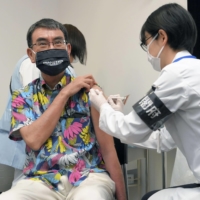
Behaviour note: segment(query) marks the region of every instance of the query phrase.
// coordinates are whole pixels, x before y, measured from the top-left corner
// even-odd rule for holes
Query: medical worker
[[[152,65],[153,69],[161,72],[159,78],[153,83],[151,92],[133,105],[133,109],[128,115],[124,115],[121,111],[122,107],[122,101],[118,100],[115,104],[112,99],[106,100],[99,90],[90,90],[90,98],[91,102],[100,112],[100,128],[111,135],[118,138],[127,143],[139,143],[145,141],[149,136],[153,130],[157,130],[165,124],[167,130],[168,130],[176,144],[186,158],[189,166],[198,182],[200,182],[200,60],[196,59],[192,54],[193,49],[195,45],[197,37],[197,31],[195,23],[189,12],[179,5],[175,3],[170,3],[160,7],[149,16],[142,27],[140,35],[141,37],[141,46],[147,53],[148,60]],[[200,184],[192,184],[175,188],[166,189],[155,193],[151,193],[144,196],[143,200],[147,199],[154,200],[160,199],[165,200],[175,200],[180,199],[195,200],[200,199]]]

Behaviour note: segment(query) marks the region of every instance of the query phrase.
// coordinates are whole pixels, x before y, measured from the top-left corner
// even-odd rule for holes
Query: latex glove
[[[96,110],[100,111],[100,107],[105,103],[107,103],[107,101],[105,97],[103,96],[103,92],[97,89],[90,89],[89,96],[91,103],[96,109]]]
[[[117,99],[115,102],[113,99],[113,97],[120,97],[120,95],[118,94],[116,95],[110,95],[108,98],[108,102],[115,111],[118,111],[123,112],[124,103],[123,102],[121,99]]]
[[[58,163],[62,169],[63,166],[64,167],[71,165],[69,164],[73,165],[71,164],[76,164],[78,160],[79,155],[78,152],[74,152],[74,153],[67,155],[69,154],[67,154],[63,156],[59,159]]]

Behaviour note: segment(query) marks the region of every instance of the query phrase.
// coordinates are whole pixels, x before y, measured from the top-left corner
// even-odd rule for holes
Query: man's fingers
[[[93,82],[95,85],[96,83],[96,82],[94,78],[90,73],[89,75],[85,75],[84,78],[88,78],[94,81]]]

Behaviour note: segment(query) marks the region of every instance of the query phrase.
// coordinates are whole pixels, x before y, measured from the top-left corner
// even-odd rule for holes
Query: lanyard
[[[183,59],[188,58],[192,58],[196,59],[196,57],[191,55],[187,55],[189,56],[184,56],[176,59],[172,62],[175,63],[173,62],[177,62]]]

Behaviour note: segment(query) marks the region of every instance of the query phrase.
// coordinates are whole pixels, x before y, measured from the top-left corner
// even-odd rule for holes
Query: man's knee
[[[7,190],[9,191],[3,192],[0,196],[0,200],[20,200],[20,198],[23,199],[20,197],[19,199],[17,194],[16,196],[11,190]]]

